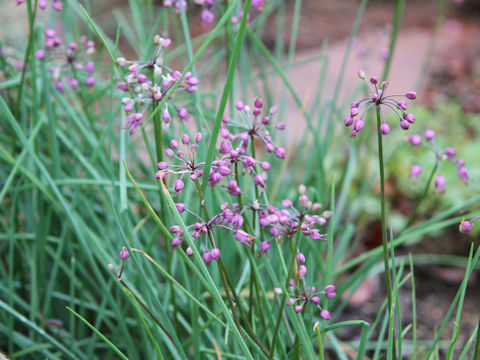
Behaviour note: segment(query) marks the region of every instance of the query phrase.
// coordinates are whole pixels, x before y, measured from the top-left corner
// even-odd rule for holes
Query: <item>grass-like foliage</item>
[[[456,151],[445,145],[438,122],[429,125],[432,110],[410,102],[418,97],[414,90],[388,96],[387,81],[404,12],[404,0],[395,0],[388,55],[382,68],[374,70],[382,79],[344,72],[362,19],[369,6],[365,0],[358,4],[338,78],[333,87],[324,86],[329,66],[326,41],[320,55],[300,62],[295,58],[302,13],[302,0],[129,1],[100,16],[98,10],[112,6],[108,1],[9,0],[8,10],[25,20],[25,32],[21,38],[2,25],[0,47],[0,353],[11,359],[387,359],[478,358],[480,338],[478,327],[460,342],[462,310],[472,272],[479,267],[480,250],[472,243],[468,257],[405,252],[441,233],[475,232],[475,213],[461,216],[479,205],[480,195],[472,196],[476,184],[463,143]],[[465,274],[449,310],[439,319],[430,338],[419,338],[414,268],[418,264],[462,267]],[[355,292],[373,276],[386,283],[373,297],[379,306],[375,318],[350,317],[345,313]],[[291,71],[307,62],[317,64],[321,73],[301,96],[291,82]],[[385,188],[389,179],[394,178],[415,205],[409,214],[398,215]],[[380,240],[368,249],[362,246],[367,221],[378,221],[382,231],[367,234]],[[267,44],[264,34],[267,27],[277,28],[278,36]],[[443,18],[444,2],[440,0],[438,19]],[[430,163],[417,158],[432,155]],[[473,184],[467,193],[463,183]]]

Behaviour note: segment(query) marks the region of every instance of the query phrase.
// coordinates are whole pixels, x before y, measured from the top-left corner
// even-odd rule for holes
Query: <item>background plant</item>
[[[396,247],[420,242],[425,237],[459,225],[463,214],[479,202],[474,170],[468,193],[448,189],[443,197],[423,196],[428,180],[421,177],[415,185],[408,177],[412,154],[399,131],[392,128],[391,136],[399,141],[385,144],[387,177],[397,173],[401,183],[425,209],[440,209],[409,221],[406,215],[393,222],[389,248],[392,275],[392,302],[387,310],[385,301],[373,323],[358,319],[340,320],[352,293],[368,278],[383,271],[382,249],[377,247],[359,254],[354,252],[363,220],[380,216],[378,211],[365,209],[365,202],[378,197],[371,184],[377,182],[374,152],[363,133],[374,129],[369,124],[352,143],[341,122],[344,112],[360,89],[343,101],[338,94],[344,85],[356,81],[354,74],[341,73],[335,88],[322,91],[322,77],[309,108],[289,82],[288,73],[294,64],[302,1],[294,1],[291,27],[285,28],[286,2],[266,1],[261,12],[254,8],[246,26],[253,0],[215,3],[216,18],[205,33],[193,38],[190,31],[200,23],[180,1],[177,10],[154,6],[153,2],[130,2],[127,8],[113,12],[118,27],[92,16],[94,4],[65,1],[61,13],[53,12],[48,23],[38,21],[36,2],[28,1],[14,10],[26,12],[30,29],[23,48],[12,47],[11,55],[1,57],[1,125],[2,209],[1,226],[0,349],[12,358],[135,358],[238,358],[344,358],[382,355],[389,359],[409,348],[428,357],[439,351],[460,357],[478,344],[476,329],[464,345],[455,343],[469,276],[478,263],[479,253],[473,246],[468,259],[431,257],[430,263],[453,262],[465,269],[465,278],[434,339],[416,339],[415,299],[407,311],[413,315],[412,323],[405,323],[399,302],[400,288],[412,282],[417,256],[395,256]],[[163,62],[183,71],[173,86],[181,88],[182,79],[200,79],[197,92],[174,91],[172,86],[144,115],[135,133],[130,136],[121,92],[116,86],[128,76],[116,59],[149,59],[154,52],[154,34],[173,39]],[[45,46],[44,30],[63,21],[76,25],[64,32],[68,43],[85,35],[95,41],[97,50],[93,56],[97,74],[94,87],[65,87],[62,94],[52,81],[46,59],[34,55]],[[175,184],[180,174],[170,174],[163,182],[154,177],[166,147],[172,148],[171,139],[189,146],[196,143],[195,156],[203,161],[202,174]],[[246,207],[240,227],[247,235],[215,229],[219,256],[209,244],[205,251],[192,240],[189,224],[206,223],[222,212],[233,216]],[[433,110],[437,120],[430,124],[431,109],[414,108],[418,129],[442,127],[442,119],[455,112],[455,104]],[[288,132],[252,132],[251,112],[261,108],[262,116],[278,103],[278,111],[268,121]],[[261,41],[268,20],[289,33],[290,43],[286,50],[280,35],[271,49]],[[245,151],[214,188],[208,186],[211,172],[220,174],[223,158],[239,147]],[[162,127],[165,106],[189,109],[189,122],[173,119],[168,130]],[[289,97],[295,101],[303,127],[289,128],[283,101]],[[395,39],[400,27],[403,1],[396,1],[389,55],[395,56]],[[368,2],[361,1],[345,56],[346,60]],[[307,210],[317,217],[313,232],[301,228]],[[467,145],[456,147],[468,165],[476,161]],[[438,342],[447,325],[454,331],[451,342]],[[272,78],[284,89],[278,97],[271,87]],[[311,59],[328,72],[326,57]],[[344,338],[346,327],[358,328],[354,337]],[[180,230],[182,234],[182,246],[171,247]],[[217,261],[207,266],[204,251]],[[478,128],[477,116],[465,120]],[[203,219],[182,210],[179,199],[187,208]],[[288,221],[280,226],[276,219],[284,215]],[[381,81],[388,78],[389,58]],[[296,305],[284,306],[290,298]],[[450,320],[456,308],[455,324]],[[319,300],[315,292],[325,292]],[[197,131],[203,139],[195,141]],[[333,283],[337,297],[331,295]],[[234,129],[236,122],[245,128]]]

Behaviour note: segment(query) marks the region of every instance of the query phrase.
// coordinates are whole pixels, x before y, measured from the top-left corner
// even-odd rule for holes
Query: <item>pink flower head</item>
[[[182,242],[180,238],[176,237],[177,238],[172,239],[172,245],[173,247],[177,247],[181,245]]]
[[[331,315],[330,314],[328,310],[324,309],[323,309],[320,314],[321,317],[326,320],[330,320]]]
[[[440,192],[438,193],[443,193],[445,190],[445,179],[443,176],[439,175],[437,175],[434,182],[435,184],[435,188]]]
[[[409,136],[408,140],[411,145],[417,146],[421,144],[422,140],[421,136],[416,134]]]
[[[253,243],[253,239],[255,239],[255,237],[240,229],[237,229],[235,233],[235,239],[240,242],[248,246],[251,246]]]
[[[124,261],[125,260],[129,257],[130,257],[130,255],[126,247],[122,247],[121,252],[120,250],[119,255],[120,259]]]
[[[181,179],[177,179],[176,181],[175,179],[174,186],[175,196],[177,196],[180,191],[184,188],[184,184],[182,180]]]
[[[467,233],[471,231],[473,227],[473,226],[472,222],[468,221],[464,219],[463,218],[459,226],[459,231],[462,233]]]

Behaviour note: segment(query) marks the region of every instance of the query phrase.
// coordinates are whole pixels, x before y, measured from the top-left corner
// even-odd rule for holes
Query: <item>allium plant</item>
[[[416,92],[410,91],[403,94],[398,94],[386,95],[385,92],[389,84],[387,80],[380,83],[378,77],[374,76],[367,81],[365,72],[361,70],[358,73],[359,77],[364,81],[371,95],[356,101],[352,102],[351,106],[350,115],[345,118],[344,122],[345,126],[352,127],[351,137],[356,137],[359,132],[364,128],[364,120],[368,112],[372,108],[376,110],[380,119],[380,130],[381,134],[386,135],[390,133],[390,127],[386,122],[384,114],[385,109],[392,110],[397,116],[400,123],[400,127],[404,130],[408,130],[411,124],[415,123],[415,116],[407,111],[407,104],[405,100],[416,100]]]
[[[164,101],[167,91],[178,81],[180,81],[176,91],[185,91],[188,93],[192,93],[196,91],[199,82],[198,78],[192,76],[192,72],[188,72],[180,82],[181,72],[173,70],[164,64],[164,59],[163,54],[164,50],[170,46],[171,40],[167,38],[163,38],[159,35],[155,35],[153,39],[155,46],[152,56],[148,61],[129,61],[122,57],[116,59],[117,64],[122,67],[128,66],[128,72],[125,77],[126,82],[122,79],[118,85],[119,89],[131,95],[122,99],[123,108],[127,116],[126,126],[132,134],[142,123],[144,119],[144,114],[150,106],[156,107],[159,103],[163,101],[163,107],[161,111],[161,118],[163,122],[163,127],[168,128],[171,121],[170,107],[175,108],[179,119],[185,121],[189,119],[189,115],[187,109],[181,107],[177,109],[171,100]]]
[[[364,82],[371,95],[356,101],[352,102],[350,109],[350,115],[345,118],[344,123],[347,127],[352,126],[351,138],[355,138],[364,126],[364,120],[367,114],[370,109],[375,109],[377,124],[378,161],[379,165],[380,185],[381,223],[383,254],[388,305],[388,310],[391,317],[394,310],[392,307],[393,298],[392,291],[392,278],[391,278],[389,250],[387,236],[385,186],[384,163],[383,148],[382,137],[390,133],[390,127],[385,120],[384,111],[388,109],[393,111],[398,117],[400,123],[400,127],[404,130],[408,130],[415,121],[415,116],[407,111],[407,104],[405,100],[415,100],[417,96],[416,92],[411,91],[401,94],[386,95],[385,92],[388,86],[388,81],[380,81],[378,77],[374,76],[367,81],[365,72],[361,70],[357,74]]]
[[[434,182],[436,190],[440,193],[444,193],[446,182],[444,176],[441,175],[441,169],[442,163],[446,161],[454,163],[458,169],[457,174],[466,186],[468,183],[469,173],[462,158],[457,158],[455,149],[448,147],[444,149],[439,148],[439,147],[435,141],[435,134],[433,130],[427,129],[424,133],[424,137],[418,134],[408,135],[408,143],[414,146],[421,146],[426,148],[430,151],[431,155],[426,158],[422,163],[412,166],[410,173],[410,177],[417,179],[423,172],[422,167],[423,163],[433,157],[435,164],[436,174]]]
[[[48,29],[43,33],[45,34],[44,49],[40,49],[35,52],[35,57],[40,60],[44,59],[49,61],[49,70],[53,81],[57,90],[63,93],[65,88],[65,84],[74,89],[78,89],[81,85],[91,88],[95,85],[95,63],[88,58],[96,51],[94,41],[88,40],[86,36],[82,36],[79,44],[72,42],[66,46],[53,29]]]

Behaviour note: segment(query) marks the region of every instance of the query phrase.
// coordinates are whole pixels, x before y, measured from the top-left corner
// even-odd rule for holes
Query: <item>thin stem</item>
[[[476,342],[474,353],[473,360],[479,360],[480,358],[480,315],[479,318],[478,325],[477,327]]]
[[[162,121],[161,112],[158,112],[154,119],[154,132],[156,151],[156,158],[157,162],[163,161],[163,136]],[[172,282],[169,282],[170,288],[170,294],[171,300],[173,307],[173,318],[175,329],[178,331],[179,330],[177,318],[178,308],[176,302],[173,284]],[[172,256],[171,251],[171,247],[167,245],[166,238],[164,244],[164,249],[166,260],[167,271],[171,274],[171,260]],[[160,194],[160,213],[165,216],[165,211],[164,211],[167,207],[165,203],[161,188],[161,186],[159,190]]]
[[[435,164],[430,175],[428,180],[425,186],[424,190],[422,194],[416,203],[414,210],[413,210],[408,219],[407,222],[400,232],[397,235],[397,237],[401,235],[412,223],[417,213],[421,203],[422,203],[428,193],[430,187],[434,176],[436,172],[437,168],[437,164]]]
[[[145,310],[165,334],[174,345],[176,343],[175,342],[173,338],[163,325],[151,311],[148,307],[133,291],[123,280],[119,278],[119,281],[122,285],[124,287],[132,294],[135,299]]]
[[[390,272],[389,259],[387,237],[386,221],[385,188],[384,163],[383,152],[382,134],[380,130],[380,127],[382,123],[381,117],[380,106],[376,106],[377,124],[378,150],[379,169],[380,175],[380,192],[381,214],[382,243],[383,249],[383,253],[385,272],[385,277],[387,294],[388,302],[388,309],[390,313],[392,310],[392,292]],[[395,350],[393,353],[395,359]],[[392,344],[395,344],[394,340]]]
[[[295,244],[294,243],[292,254],[293,254],[287,275],[285,289],[284,287],[283,295],[281,300],[279,312],[278,312],[276,325],[274,333],[272,340],[269,359],[272,360],[274,357],[275,347],[282,318],[283,312],[287,298],[287,294],[286,289],[288,289],[289,283],[290,278],[296,261],[296,257],[295,255],[298,248],[298,244],[300,236],[301,230],[300,232],[302,222],[299,223],[297,234]]]
[[[245,330],[254,341],[261,349],[268,356],[268,350],[265,346],[259,339],[256,335],[251,326],[246,315],[243,310],[240,299],[236,293],[235,288],[227,272],[224,264],[221,258],[218,261],[218,266],[219,270],[225,290],[232,312],[233,317],[239,331],[243,338],[242,328],[239,322],[236,310],[238,308],[245,323]],[[210,220],[210,216],[206,205],[203,190],[197,178],[194,182],[201,201],[201,205],[205,215],[207,224]],[[233,298],[238,305],[238,307],[235,307],[233,300]],[[229,287],[230,287],[231,293],[230,295]]]

